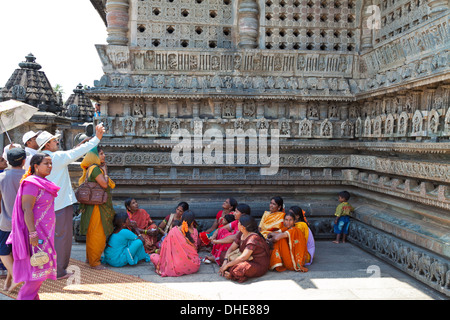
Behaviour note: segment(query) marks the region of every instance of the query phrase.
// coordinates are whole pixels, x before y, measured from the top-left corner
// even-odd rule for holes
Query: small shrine
[[[61,134],[60,145],[61,149],[70,149],[74,144],[74,137],[86,130],[86,127],[81,125],[87,120],[92,120],[93,107],[88,98],[84,97],[84,94],[77,91],[74,98],[70,97],[70,104],[79,104],[81,110],[83,115],[88,115],[88,117],[74,119],[68,116],[63,101],[62,94],[54,91],[50,82],[40,64],[36,62],[36,57],[31,53],[25,57],[25,61],[19,62],[19,68],[14,71],[7,82],[4,87],[0,88],[0,102],[12,99],[22,101],[39,109],[28,122],[8,131],[11,138],[14,143],[22,143],[22,137],[24,133],[31,130],[35,131],[42,130],[48,131],[54,133],[57,131]],[[2,137],[0,140],[0,148],[10,142]]]
[[[94,112],[94,107],[91,100],[86,96],[82,85],[80,82],[77,86],[64,104],[65,110],[65,116],[70,118],[74,120],[82,120],[91,122],[93,120]]]
[[[18,64],[20,68],[15,70],[1,91],[0,101],[5,101],[11,99],[22,101],[36,107],[41,111],[48,111],[57,114],[62,112],[63,108],[62,97],[60,93],[59,94],[55,93],[47,77],[42,70],[41,72],[42,66],[36,62],[36,57],[31,53],[26,56],[26,60]]]

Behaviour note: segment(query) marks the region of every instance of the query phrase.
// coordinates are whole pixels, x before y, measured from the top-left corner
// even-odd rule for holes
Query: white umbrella
[[[22,124],[27,122],[38,110],[38,109],[30,105],[20,101],[14,100],[7,100],[9,101],[0,102],[0,133],[6,133],[10,142],[11,140],[7,131],[12,129]]]

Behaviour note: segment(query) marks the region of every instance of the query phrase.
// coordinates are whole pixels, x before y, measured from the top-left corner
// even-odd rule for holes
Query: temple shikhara
[[[355,207],[348,240],[370,252],[437,290],[450,296],[450,23],[450,4],[445,0],[90,0],[104,22],[108,34],[104,44],[95,44],[103,71],[82,94],[101,105],[101,116],[94,119],[95,123],[103,122],[107,130],[100,144],[105,148],[110,177],[118,184],[113,194],[116,205],[122,207],[124,198],[132,196],[156,219],[161,219],[174,210],[178,202],[187,201],[201,224],[213,218],[228,196],[250,205],[254,216],[259,217],[268,209],[270,198],[277,195],[283,197],[286,206],[299,205],[304,211],[316,239],[331,237],[338,192],[345,190],[351,193],[350,203]],[[276,173],[265,175],[259,170],[271,165],[250,151],[250,137],[235,139],[232,148],[226,149],[226,130],[239,130],[267,136],[266,156],[278,152]],[[179,142],[170,138],[179,128],[192,137],[191,153],[180,153],[185,161],[174,163],[173,149]],[[223,134],[223,149],[215,149],[216,161],[207,161],[205,154],[211,145],[204,134],[212,129]],[[77,182],[82,170],[73,166],[73,180]],[[247,152],[238,160],[238,148],[245,144]],[[199,145],[194,143],[194,137],[203,137]]]

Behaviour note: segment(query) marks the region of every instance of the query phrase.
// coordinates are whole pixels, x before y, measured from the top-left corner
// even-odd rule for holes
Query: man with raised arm
[[[56,217],[55,236],[55,248],[57,256],[57,275],[58,279],[70,277],[66,270],[68,266],[71,253],[73,230],[73,204],[77,202],[72,186],[68,168],[70,164],[86,154],[90,150],[98,145],[103,136],[105,130],[102,124],[96,125],[96,135],[88,141],[70,150],[64,151],[59,150],[58,139],[60,135],[53,135],[46,131],[41,132],[36,139],[39,146],[39,150],[52,156],[52,163],[53,167],[51,173],[47,178],[61,188],[55,200],[55,213]]]

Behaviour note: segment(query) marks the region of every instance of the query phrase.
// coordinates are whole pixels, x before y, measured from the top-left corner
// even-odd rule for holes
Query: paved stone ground
[[[316,258],[306,274],[289,271],[279,273],[270,271],[263,277],[251,280],[246,283],[242,284],[226,280],[218,274],[219,267],[215,264],[202,265],[198,273],[175,278],[161,277],[154,272],[154,266],[150,263],[141,262],[137,265],[119,268],[107,267],[114,271],[136,276],[160,285],[197,295],[206,299],[223,300],[368,300],[376,299],[391,300],[448,300],[448,298],[424,285],[415,279],[351,244],[335,244],[330,241],[316,241]],[[73,243],[72,258],[85,261],[85,243]],[[9,300],[5,295],[0,294],[0,300]],[[208,252],[202,250],[199,255],[204,256]]]

